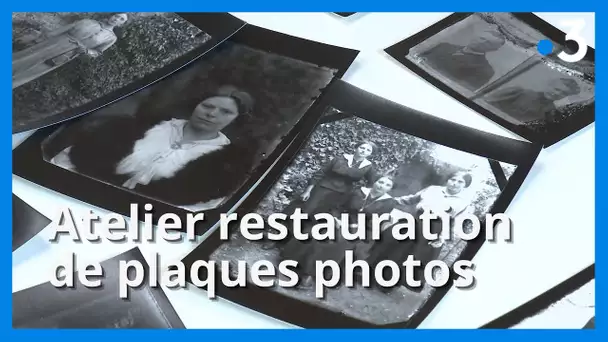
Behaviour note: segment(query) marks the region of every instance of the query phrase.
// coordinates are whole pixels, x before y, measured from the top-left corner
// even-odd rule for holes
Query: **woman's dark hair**
[[[231,141],[233,145],[238,145],[254,154],[258,153],[259,141],[254,135],[256,125],[251,123],[256,119],[252,113],[254,109],[254,99],[249,93],[232,85],[220,85],[199,91],[195,84],[190,78],[186,77],[178,83],[176,80],[176,86],[182,90],[178,93],[185,95],[181,99],[174,96],[169,96],[159,88],[142,96],[146,99],[143,106],[138,107],[136,116],[140,116],[145,120],[152,122],[173,118],[186,120],[190,119],[197,105],[206,99],[214,97],[228,97],[234,100],[240,114],[228,125],[222,131]]]
[[[179,118],[189,118],[192,114],[192,112],[196,106],[206,99],[214,97],[227,97],[233,99],[238,108],[239,114],[232,123],[221,131],[229,137],[233,144],[238,144],[254,151],[258,144],[258,142],[251,138],[251,121],[254,119],[252,115],[253,107],[255,102],[252,96],[247,92],[232,85],[222,85],[211,91],[206,92],[190,98],[180,105]]]
[[[250,114],[253,109],[254,103],[255,102],[252,96],[247,92],[239,89],[234,86],[230,85],[226,85],[219,87],[213,96],[219,96],[232,98],[236,102],[239,111],[239,115],[244,114]]]
[[[471,185],[472,181],[472,176],[469,172],[463,171],[458,171],[450,174],[446,180],[446,181],[455,177],[461,177],[465,182],[465,188],[467,188]]]
[[[373,184],[377,182],[381,179],[383,178],[387,178],[391,180],[392,183],[393,181],[393,187],[395,182],[395,178],[393,175],[389,174],[379,174],[374,177],[372,185]]]
[[[361,146],[362,145],[366,144],[371,146],[372,148],[372,153],[376,153],[378,148],[378,145],[371,141],[365,140],[367,141],[362,141],[357,144],[356,146],[357,148]]]
[[[387,175],[389,174],[385,175],[380,175],[377,179],[376,181],[380,180],[382,178],[387,178],[391,180],[393,182],[395,181],[395,177],[391,175]]]

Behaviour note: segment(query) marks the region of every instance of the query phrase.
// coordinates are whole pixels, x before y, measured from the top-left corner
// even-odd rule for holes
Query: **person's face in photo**
[[[498,32],[490,31],[484,31],[478,35],[468,44],[467,48],[472,51],[479,53],[485,53],[497,50],[504,45],[504,39],[500,36]]]
[[[356,152],[358,156],[362,158],[366,158],[370,156],[371,155],[373,151],[373,147],[370,145],[366,143],[365,143],[363,144],[362,144],[358,147]]]
[[[237,104],[232,98],[220,96],[207,98],[197,105],[190,119],[190,124],[195,128],[206,131],[220,131],[238,117],[239,113]]]
[[[449,193],[454,195],[460,193],[465,187],[466,183],[465,179],[461,176],[460,175],[456,175],[452,177],[447,181],[447,183],[446,188]]]
[[[122,13],[121,14],[117,14],[112,16],[108,19],[108,24],[112,25],[113,26],[120,26],[126,22],[127,20],[127,15]]]
[[[393,182],[390,178],[386,177],[382,177],[374,183],[374,188],[378,193],[385,194],[391,190],[393,186]]]

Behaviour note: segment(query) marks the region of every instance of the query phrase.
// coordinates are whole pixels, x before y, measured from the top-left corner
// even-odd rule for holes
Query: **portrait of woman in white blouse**
[[[250,94],[233,86],[222,86],[214,93],[203,96],[195,105],[188,118],[166,118],[159,120],[157,115],[141,115],[113,118],[91,131],[81,134],[68,146],[49,161],[54,164],[78,173],[187,210],[198,211],[212,209],[220,205],[226,197],[235,191],[241,180],[250,171],[256,149],[255,143],[237,144],[223,132],[226,127],[237,124],[239,120],[244,120],[252,111],[254,100]]]

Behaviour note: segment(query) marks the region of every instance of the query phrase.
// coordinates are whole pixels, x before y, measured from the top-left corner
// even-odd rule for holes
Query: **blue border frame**
[[[301,11],[333,12],[343,10],[357,10],[361,12],[393,12],[397,11],[418,12],[474,11],[549,12],[596,12],[596,71],[599,75],[595,90],[600,94],[604,91],[602,77],[604,73],[602,42],[608,21],[604,21],[602,5],[595,1],[583,1],[575,2],[563,0],[544,1],[540,0],[512,0],[508,2],[469,1],[465,4],[447,0],[438,0],[431,2],[417,2],[386,0],[363,1],[359,0],[335,0],[330,3],[326,0],[308,0],[300,2],[232,0],[228,6],[226,2],[203,3],[196,1],[173,0],[168,7],[166,1],[152,0],[104,0],[103,4],[71,0],[53,4],[48,1],[32,0],[17,3],[7,0],[0,5],[2,9],[2,43],[0,57],[3,61],[0,77],[4,89],[1,93],[4,112],[11,113],[12,104],[9,62],[11,54],[11,12],[18,11],[151,11],[214,12],[233,11],[237,12],[286,11],[296,12]],[[596,299],[600,311],[596,318],[596,330],[583,330],[565,331],[545,330],[541,331],[519,330],[502,331],[498,330],[378,330],[374,331],[318,330],[306,330],[298,329],[285,331],[245,330],[208,330],[202,331],[192,330],[174,331],[140,330],[136,331],[116,330],[98,331],[66,330],[12,330],[12,306],[11,293],[12,281],[0,281],[1,298],[0,305],[0,336],[10,341],[19,338],[31,338],[47,340],[84,337],[88,341],[107,341],[111,338],[118,339],[129,338],[160,340],[184,337],[192,339],[196,335],[218,340],[243,338],[248,340],[289,339],[294,340],[323,338],[345,340],[376,340],[380,339],[395,340],[410,337],[418,339],[464,339],[471,341],[478,339],[485,341],[490,338],[494,341],[532,340],[549,338],[553,341],[570,341],[574,338],[608,340],[602,327],[603,318],[601,310],[606,294],[599,290]],[[0,182],[2,196],[0,209],[6,218],[11,218],[11,196],[8,191],[12,186],[12,180],[7,173]],[[0,119],[6,123],[0,127],[5,132],[1,134],[4,147],[1,159],[6,159],[12,168],[12,154],[8,155],[9,137],[12,133],[11,116],[3,114]],[[602,282],[602,260],[605,250],[599,248],[596,259],[596,281]],[[11,248],[10,238],[2,241],[7,257],[1,259],[7,270],[12,269],[11,258],[8,253]],[[605,149],[608,135],[597,134],[596,151]],[[596,193],[608,193],[606,179],[600,178],[596,184]],[[596,212],[607,212],[606,200],[601,198],[596,203]],[[607,232],[599,228],[596,241],[606,241]],[[599,99],[595,113],[602,113],[607,106]],[[603,157],[596,161],[596,171],[605,170]],[[596,119],[596,123],[603,127],[605,121],[600,114]],[[7,227],[11,227],[13,222],[8,222]],[[596,213],[596,222],[600,219]]]

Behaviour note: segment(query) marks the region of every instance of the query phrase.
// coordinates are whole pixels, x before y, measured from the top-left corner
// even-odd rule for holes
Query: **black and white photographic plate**
[[[239,234],[238,222],[230,226],[230,240],[221,240],[219,229],[183,260],[187,268],[198,260],[214,260],[218,266],[224,261],[231,263],[230,280],[238,277],[237,262],[243,260],[250,266],[257,261],[268,260],[276,265],[285,260],[297,260],[298,286],[289,288],[276,286],[265,288],[255,286],[246,271],[247,288],[226,287],[217,281],[216,291],[219,296],[262,313],[304,328],[415,327],[423,320],[448,290],[453,279],[443,288],[432,288],[416,270],[416,280],[422,281],[422,287],[413,287],[401,282],[391,288],[369,287],[340,285],[327,291],[324,299],[316,298],[314,285],[315,261],[333,260],[339,264],[343,264],[346,251],[353,250],[356,260],[364,260],[373,268],[384,260],[391,260],[400,265],[411,255],[417,256],[424,268],[430,260],[443,260],[450,268],[457,259],[471,259],[485,239],[463,240],[459,237],[431,243],[423,239],[400,241],[394,239],[390,228],[407,214],[417,217],[426,207],[445,211],[452,218],[469,213],[484,220],[486,213],[503,213],[525,178],[540,151],[540,145],[500,137],[459,125],[409,108],[364,91],[340,80],[330,86],[322,102],[323,114],[302,145],[288,147],[286,154],[292,156],[284,168],[273,168],[267,178],[275,180],[259,186],[260,196],[249,196],[235,212],[240,216],[252,212],[266,219],[273,213],[283,213],[288,217],[298,209],[307,214],[328,213],[339,219],[344,213],[351,217],[363,212],[370,221],[372,214],[389,214],[392,220],[384,223],[380,240],[349,241],[340,238],[339,228],[336,241],[300,241],[296,239],[250,241]],[[304,232],[312,228],[306,223],[302,223]],[[284,224],[293,232],[293,227],[287,220]],[[366,229],[372,229],[367,220]]]
[[[17,176],[85,202],[129,216],[131,203],[138,203],[141,214],[146,203],[153,204],[154,222],[164,213],[177,213],[185,224],[187,213],[205,212],[205,221],[197,222],[197,234],[202,234],[219,220],[220,214],[230,211],[258,182],[298,135],[307,132],[320,114],[313,107],[328,85],[344,73],[357,55],[357,51],[306,40],[248,25],[224,43],[170,76],[131,95],[86,115],[63,124],[38,131],[13,151],[13,171]]]
[[[138,248],[134,248],[115,257],[100,263],[104,273],[103,277],[94,278],[101,280],[102,287],[85,287],[77,278],[77,271],[74,275],[74,288],[57,288],[50,281],[12,294],[12,306],[13,328],[78,329],[184,329],[184,325],[161,288],[149,286],[149,266]],[[129,288],[128,298],[120,298],[119,278],[120,274],[119,263],[123,262],[136,261],[143,265],[144,274],[142,286]],[[135,275],[128,273],[131,280]],[[134,267],[129,269],[134,272]]]
[[[384,50],[392,57],[439,89],[493,121],[532,142],[550,146],[595,122],[595,49],[585,45],[579,46],[573,41],[566,41],[564,33],[531,13],[456,13]],[[579,50],[584,53],[577,62],[564,60],[562,53],[573,55]]]
[[[13,134],[50,125],[78,116],[103,106],[143,87],[173,72],[231,36],[245,25],[243,21],[226,13],[202,13],[182,15],[168,12],[139,12],[117,13],[95,12],[14,12],[12,16],[12,66]]]

